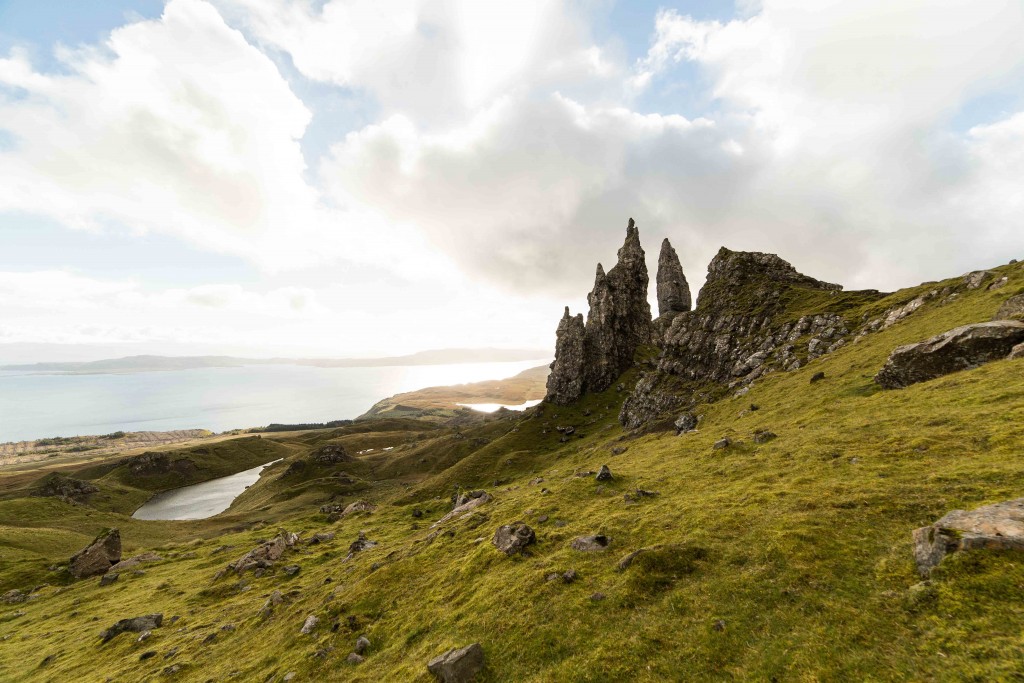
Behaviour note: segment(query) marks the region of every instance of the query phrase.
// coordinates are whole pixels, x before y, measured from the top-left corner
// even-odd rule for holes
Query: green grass
[[[327,442],[344,443],[350,452],[372,447],[375,453],[289,481],[278,476],[289,462],[279,463],[222,517],[191,523],[134,522],[120,513],[40,499],[0,500],[0,579],[5,587],[39,588],[33,601],[0,609],[0,680],[160,680],[163,667],[181,662],[180,680],[279,680],[291,670],[302,680],[427,681],[426,660],[450,647],[481,641],[489,664],[484,681],[762,680],[795,681],[1014,681],[1024,676],[1024,554],[978,552],[952,555],[923,586],[912,563],[910,533],[947,512],[1021,496],[1024,489],[1024,361],[1001,361],[898,391],[881,391],[871,380],[893,347],[992,316],[1001,301],[1024,285],[1020,265],[997,269],[1012,279],[1001,291],[966,291],[946,304],[939,296],[907,319],[790,373],[774,373],[758,381],[746,396],[699,405],[700,431],[676,437],[670,430],[629,436],[615,422],[625,392],[607,391],[569,407],[546,406],[520,419],[496,420],[456,429],[407,421],[279,436],[293,460]],[[165,559],[102,589],[94,579],[67,584],[45,566],[66,558],[103,526],[120,525],[131,550],[156,549]],[[218,570],[281,527],[308,535],[328,528],[338,534],[334,542],[295,550],[269,574],[213,580]],[[98,632],[118,619],[157,611],[182,617],[140,645],[128,634],[100,646]],[[489,545],[495,528],[520,519],[538,532],[529,556],[506,558]],[[429,526],[450,510],[449,496],[458,488],[486,488],[495,499],[437,534]],[[378,511],[329,524],[317,508],[330,499],[378,501]],[[873,317],[926,289],[851,303],[846,316]],[[580,553],[568,548],[573,537],[595,532],[613,539],[604,552]],[[344,662],[359,633],[373,642],[365,663],[355,667]],[[348,546],[360,530],[379,545],[345,561]],[[605,485],[573,474],[609,464],[615,479]],[[259,610],[274,589],[288,596],[267,620]],[[320,616],[321,627],[311,637],[298,634],[307,614]],[[350,472],[361,483],[349,490],[331,480],[334,471]],[[651,548],[621,572],[617,561],[638,548]],[[544,578],[570,568],[580,576],[573,584]],[[659,493],[630,504],[623,497],[639,487]],[[779,437],[759,446],[751,438],[757,429],[769,429]],[[564,444],[555,426],[574,425],[578,434]],[[717,452],[711,445],[725,435],[735,444]],[[303,568],[288,578],[280,568],[293,562]],[[811,385],[808,378],[820,370],[827,379]],[[147,649],[159,656],[139,662]]]

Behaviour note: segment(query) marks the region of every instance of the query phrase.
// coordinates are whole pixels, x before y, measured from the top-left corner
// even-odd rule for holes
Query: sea
[[[267,365],[119,374],[44,374],[0,370],[0,442],[111,433],[118,431],[168,431],[182,429],[205,429],[218,432],[277,423],[316,423],[358,417],[379,400],[404,391],[511,377],[527,369],[549,363],[549,358],[530,361],[382,367],[330,368],[284,365]]]

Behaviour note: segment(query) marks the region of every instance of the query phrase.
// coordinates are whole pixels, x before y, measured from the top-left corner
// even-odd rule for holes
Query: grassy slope
[[[743,397],[703,406],[700,432],[677,437],[665,432],[627,439],[614,420],[623,395],[612,390],[568,409],[551,407],[509,432],[510,422],[410,435],[394,429],[396,451],[358,463],[371,487],[357,493],[385,502],[374,514],[327,524],[315,505],[330,496],[325,480],[291,498],[282,481],[268,478],[245,495],[271,508],[261,513],[270,524],[281,520],[280,500],[287,499],[287,529],[309,533],[329,527],[339,535],[334,542],[291,554],[301,573],[212,581],[216,570],[273,531],[255,527],[210,538],[212,524],[146,524],[167,560],[102,590],[94,580],[39,590],[35,601],[1,610],[0,678],[15,680],[153,680],[170,663],[183,663],[180,679],[280,680],[286,671],[298,671],[297,680],[427,680],[424,662],[448,647],[480,640],[490,662],[486,680],[552,681],[691,680],[997,680],[1024,676],[1024,556],[1011,553],[966,553],[948,558],[929,585],[919,585],[910,554],[910,531],[951,510],[1020,496],[1024,488],[1024,361],[1002,361],[895,392],[880,392],[870,380],[894,346],[992,316],[1000,301],[1024,288],[1024,269],[1013,265],[1010,284],[997,292],[970,291],[948,304],[931,303],[904,321],[792,373],[771,374]],[[140,645],[126,634],[101,647],[97,632],[119,618],[156,611],[183,617]],[[485,486],[496,499],[428,542],[429,524],[449,510],[448,493],[457,486]],[[521,518],[535,527],[539,540],[529,557],[504,558],[488,544],[496,526]],[[57,547],[78,523],[60,516],[64,504],[46,500],[47,548]],[[612,536],[611,550],[587,556],[567,548],[573,536],[598,532]],[[359,632],[374,642],[366,661],[356,668],[343,662]],[[361,530],[381,545],[345,562],[347,544]],[[571,474],[606,463],[617,477],[608,487]],[[291,595],[266,621],[256,613],[275,588]],[[663,545],[622,573],[614,565],[627,551]],[[7,528],[4,542],[40,550],[31,534]],[[574,584],[544,581],[545,574],[573,568],[581,575]],[[554,426],[573,423],[585,437],[561,444]],[[298,634],[306,614],[320,615],[322,627],[311,637]],[[622,495],[639,487],[661,494],[629,505]],[[766,445],[753,445],[750,434],[763,427],[779,435]],[[876,312],[918,293],[906,290],[870,307]],[[727,434],[738,443],[725,451],[712,451],[713,442]],[[318,433],[304,436],[303,446],[344,435]],[[820,369],[827,380],[810,386],[809,377]],[[49,653],[58,657],[44,668],[36,665]],[[140,663],[146,649],[161,655]],[[252,523],[260,515],[235,513]],[[310,655],[333,646],[322,659]]]

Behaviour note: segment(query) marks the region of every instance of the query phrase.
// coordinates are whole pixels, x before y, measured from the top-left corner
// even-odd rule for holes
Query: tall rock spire
[[[585,328],[582,313],[572,317],[566,305],[563,317],[559,323],[556,334],[555,361],[550,365],[551,371],[547,379],[547,400],[553,403],[564,405],[578,400],[583,393],[584,369],[584,348]]]
[[[666,237],[662,243],[659,257],[656,281],[659,317],[672,316],[677,313],[690,311],[692,307],[692,300],[690,290],[677,254],[669,241]]]

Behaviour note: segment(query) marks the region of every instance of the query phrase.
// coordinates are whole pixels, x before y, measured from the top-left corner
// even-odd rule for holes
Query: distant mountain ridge
[[[550,352],[541,350],[484,348],[480,349],[442,349],[422,351],[407,355],[390,357],[333,359],[327,358],[274,358],[264,359],[227,356],[175,356],[141,355],[85,362],[48,362],[0,366],[0,370],[45,373],[87,374],[124,373],[158,371],[177,371],[193,369],[239,367],[250,365],[297,365],[317,367],[375,367],[455,364],[493,362],[511,362],[542,359],[550,356]]]

